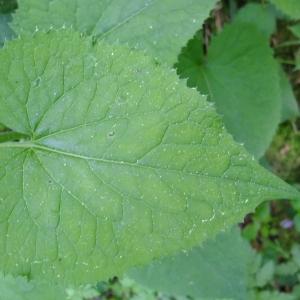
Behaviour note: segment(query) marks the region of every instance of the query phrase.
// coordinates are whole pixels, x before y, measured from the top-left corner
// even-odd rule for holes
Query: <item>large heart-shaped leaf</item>
[[[25,38],[9,42],[0,53],[0,106],[0,122],[9,128],[27,135],[27,141],[0,143],[0,269],[17,274],[28,274],[32,277],[43,277],[70,282],[87,282],[116,274],[133,265],[147,262],[154,258],[174,253],[181,249],[188,249],[241,219],[262,201],[267,199],[299,196],[292,188],[259,166],[251,156],[226,133],[222,121],[213,108],[197,91],[187,88],[184,82],[179,81],[175,72],[157,66],[152,59],[126,49],[101,44],[94,46],[92,39],[82,40],[77,34],[62,31],[36,35],[33,39]]]
[[[133,0],[129,1],[123,0],[116,0],[112,1],[106,0],[28,0],[26,1],[20,1],[18,10],[14,17],[14,27],[18,33],[27,32],[31,33],[38,29],[43,30],[47,30],[51,27],[59,28],[63,26],[71,26],[84,33],[95,35],[101,40],[105,40],[111,43],[124,43],[135,49],[145,50],[160,61],[173,65],[181,48],[202,24],[209,15],[210,11],[218,0]]]

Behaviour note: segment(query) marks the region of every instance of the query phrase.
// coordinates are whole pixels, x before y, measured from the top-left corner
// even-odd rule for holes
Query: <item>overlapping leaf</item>
[[[234,22],[248,23],[256,27],[260,31],[265,34],[266,38],[269,38],[275,32],[276,28],[276,16],[273,9],[272,9],[271,5],[268,5],[260,3],[249,3],[241,8],[238,13],[235,17]]]
[[[0,53],[0,80],[4,83],[0,87],[0,122],[12,129],[28,136],[28,141],[0,143],[0,267],[3,271],[70,282],[89,282],[116,274],[132,266],[191,247],[238,221],[262,201],[268,199],[299,196],[293,189],[259,166],[226,132],[219,116],[198,92],[187,88],[184,82],[178,81],[175,72],[157,67],[151,59],[126,49],[100,44],[94,47],[91,39],[80,39],[76,33],[52,32],[10,42]]]
[[[249,3],[244,7],[240,10],[236,17],[235,22],[246,23],[256,27],[261,33],[265,34],[266,41],[270,39],[271,35],[275,32],[276,28],[276,15],[273,8],[268,5]],[[282,105],[281,112],[281,122],[296,117],[299,113],[297,102],[289,79],[283,69],[281,65],[277,63],[278,67],[279,77],[279,81],[281,100]],[[272,106],[272,102],[269,100],[270,106]],[[269,88],[273,87],[270,84]]]
[[[277,64],[274,60],[265,35],[253,26],[236,20],[232,25],[227,25],[221,33],[213,39],[208,51],[207,57],[203,55],[201,34],[197,34],[188,44],[179,57],[177,67],[179,75],[184,78],[188,78],[188,86],[197,88],[203,93],[207,93],[210,100],[216,103],[217,111],[224,116],[224,121],[227,128],[237,141],[244,143],[246,148],[258,158],[262,155],[268,146],[275,132],[280,120],[281,110],[281,104]]]
[[[11,20],[11,15],[7,14],[1,14],[0,12],[0,47],[2,47],[5,41],[10,39],[13,38],[14,34],[12,30],[9,26],[8,24]]]
[[[277,8],[286,15],[292,18],[292,19],[299,20],[300,18],[300,2],[297,0],[271,0],[269,1],[277,7],[275,8]]]
[[[161,61],[173,65],[181,48],[202,24],[217,1],[213,0],[135,0],[128,1],[122,0],[109,1],[107,0],[81,0],[77,1],[71,0],[28,0],[26,1],[20,1],[18,10],[14,17],[14,27],[18,33],[27,32],[31,33],[38,29],[47,30],[51,27],[59,28],[63,26],[72,27],[84,33],[95,35],[101,40],[105,40],[111,43],[124,43],[133,48],[144,50],[149,54]]]
[[[0,273],[0,299],[7,300],[42,300],[40,299],[47,300],[66,300],[67,298],[63,288],[59,286],[53,285],[49,285],[48,283],[44,282],[27,281],[27,279],[20,277],[4,276]]]
[[[279,66],[279,70],[281,95],[282,101],[282,113],[281,120],[284,121],[295,118],[295,117],[299,116],[299,108],[297,102],[297,100],[295,96],[290,82],[289,79],[285,73],[281,66]]]
[[[242,239],[238,228],[218,234],[215,240],[209,240],[200,247],[195,248],[191,251],[187,251],[174,256],[155,261],[148,266],[133,269],[127,275],[142,284],[155,290],[163,291],[172,295],[191,296],[195,299],[248,299],[248,295],[250,268],[254,255],[248,243]]]

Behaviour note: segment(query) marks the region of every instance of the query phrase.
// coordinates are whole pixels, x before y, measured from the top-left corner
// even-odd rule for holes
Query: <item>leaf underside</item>
[[[28,0],[19,2],[19,8],[14,16],[14,27],[17,33],[31,33],[37,30],[47,30],[52,27],[59,28],[63,26],[70,27],[87,34],[97,36],[99,40],[104,40],[113,44],[118,43],[127,44],[132,48],[143,50],[160,61],[172,65],[174,64],[181,48],[203,23],[208,16],[217,1],[213,0],[130,0],[132,1],[118,0],[113,1],[107,0]]]
[[[298,196],[294,190],[259,166],[240,145],[236,144],[226,132],[222,122],[212,106],[196,91],[187,88],[184,82],[178,80],[175,72],[159,67],[149,58],[121,47],[114,47],[101,43],[94,46],[91,38],[85,39],[69,31],[50,32],[46,34],[37,34],[32,38],[23,38],[7,43],[0,54],[0,106],[0,123],[29,137],[25,141],[0,143],[0,269],[6,273],[21,274],[74,283],[90,282],[118,274],[132,266],[194,246],[207,238],[239,221],[263,200]]]

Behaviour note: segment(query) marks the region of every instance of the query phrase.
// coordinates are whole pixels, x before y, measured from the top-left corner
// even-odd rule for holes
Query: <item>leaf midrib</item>
[[[85,160],[90,160],[105,163],[132,167],[146,169],[155,170],[153,171],[161,170],[167,172],[174,173],[178,173],[189,176],[203,177],[212,179],[233,182],[237,180],[234,178],[212,175],[200,173],[195,173],[187,172],[182,170],[167,168],[158,167],[154,167],[147,165],[128,162],[125,161],[109,160],[101,158],[87,156],[70,152],[68,152],[37,144],[31,141],[29,142],[10,142],[0,143],[0,148],[25,148],[35,150],[39,150],[44,152],[48,152],[70,157]],[[271,190],[280,191],[296,196],[296,193],[291,193],[290,189],[279,188],[268,185],[264,185],[257,182],[250,181],[239,179],[238,181],[241,183],[248,184]]]

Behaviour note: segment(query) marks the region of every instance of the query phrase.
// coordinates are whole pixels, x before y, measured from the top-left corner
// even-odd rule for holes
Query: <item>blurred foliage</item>
[[[120,280],[116,277],[106,282],[101,282],[97,284],[96,289],[100,295],[92,300],[106,299],[117,300],[128,300],[126,299],[135,300],[188,300],[192,298],[178,297],[174,298],[173,296],[169,296],[155,291],[151,291],[137,284],[132,280],[128,278],[124,278]]]
[[[274,171],[282,178],[292,183],[300,183],[300,132],[298,128],[299,124],[299,119],[298,121],[286,122],[279,127],[278,133],[273,140],[273,142],[266,155],[268,161]]]
[[[300,298],[299,288],[300,284],[300,231],[299,220],[300,206],[297,202],[289,201],[275,201],[265,203],[257,208],[254,214],[247,216],[243,227],[242,234],[252,245],[257,252],[257,256],[256,261],[253,265],[252,276],[253,281],[252,286],[258,293],[275,291],[292,294],[296,300]]]
[[[0,13],[7,14],[5,13],[9,13],[11,12],[17,8],[17,0],[0,0]]]

